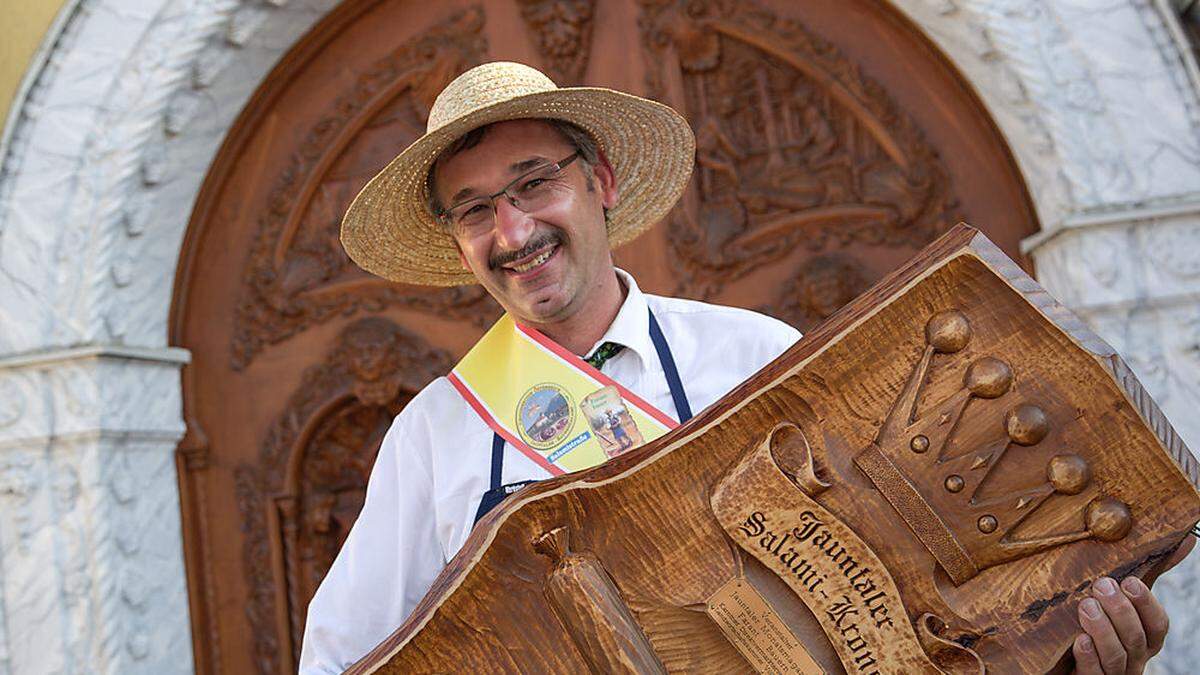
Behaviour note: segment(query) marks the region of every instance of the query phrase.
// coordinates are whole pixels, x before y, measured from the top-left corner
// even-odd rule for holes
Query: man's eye
[[[522,193],[527,193],[536,190],[547,182],[548,178],[544,177],[536,177],[527,181],[520,186],[519,191]]]
[[[489,214],[488,206],[480,202],[469,205],[465,205],[454,210],[451,214],[452,221],[460,225],[465,225],[469,226],[481,222],[485,222]]]

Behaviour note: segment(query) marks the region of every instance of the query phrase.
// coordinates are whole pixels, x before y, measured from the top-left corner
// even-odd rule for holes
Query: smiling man
[[[473,131],[449,148],[434,165],[429,182],[432,212],[440,213],[458,246],[460,262],[506,311],[575,353],[582,354],[611,324],[624,296],[613,267],[605,223],[605,212],[617,204],[618,190],[611,166],[599,160],[597,147],[574,125],[526,119],[500,122]],[[441,195],[455,188],[443,209]],[[498,158],[521,158],[514,162],[494,161]],[[490,193],[498,184],[504,187],[494,194]]]
[[[504,498],[527,483],[591,466],[659,435],[713,402],[786,350],[800,335],[782,322],[748,311],[644,294],[631,276],[613,266],[611,248],[630,241],[666,215],[684,191],[694,162],[694,138],[685,120],[669,107],[620,92],[594,88],[559,89],[539,71],[514,63],[489,63],[465,72],[440,94],[431,111],[427,131],[368,184],[352,204],[343,223],[342,240],[351,258],[366,270],[393,281],[444,286],[479,283],[507,312],[451,373],[427,385],[396,418],[380,447],[361,514],[309,607],[300,667],[304,673],[341,672],[399,626],[422,598],[443,566],[462,546],[475,522]],[[1161,643],[1166,630],[1165,613],[1143,585],[1131,584],[1114,591],[1099,582],[1096,604],[1081,608],[1087,633],[1075,645],[1082,669],[1105,662],[1137,673]]]

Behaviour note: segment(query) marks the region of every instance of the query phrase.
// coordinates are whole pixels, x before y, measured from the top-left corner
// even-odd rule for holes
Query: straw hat
[[[496,61],[475,67],[459,76],[440,93],[430,111],[426,134],[407,147],[364,187],[351,204],[342,222],[341,240],[349,256],[363,269],[392,281],[437,286],[452,286],[475,283],[473,275],[461,266],[454,241],[427,208],[427,174],[438,155],[455,140],[475,128],[498,121],[528,118],[554,118],[572,122],[591,134],[613,166],[620,191],[619,203],[609,211],[609,241],[614,247],[630,241],[666,215],[680,197],[693,168],[695,139],[685,119],[670,107],[632,95],[604,88],[558,88],[548,77],[527,65]]]

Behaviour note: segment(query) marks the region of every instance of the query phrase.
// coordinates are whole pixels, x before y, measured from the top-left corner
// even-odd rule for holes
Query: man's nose
[[[496,243],[501,249],[515,251],[525,246],[535,230],[535,223],[533,218],[528,214],[515,207],[503,194],[495,200],[495,233]]]

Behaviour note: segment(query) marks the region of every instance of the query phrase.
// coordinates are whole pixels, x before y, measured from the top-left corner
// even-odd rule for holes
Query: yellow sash
[[[536,330],[518,324],[506,313],[451,371],[448,378],[466,401],[497,434],[554,475],[590,468],[666,433],[678,423]]]

